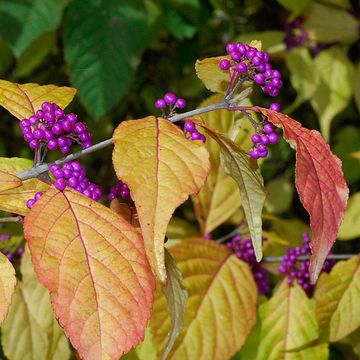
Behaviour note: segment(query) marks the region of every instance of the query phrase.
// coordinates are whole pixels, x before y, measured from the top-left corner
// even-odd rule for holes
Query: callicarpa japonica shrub
[[[13,115],[25,141],[33,153],[34,160],[17,157],[0,159],[0,209],[9,213],[0,220],[4,224],[15,223],[24,231],[10,236],[5,230],[0,237],[1,252],[0,263],[0,317],[2,346],[7,359],[69,359],[70,351],[78,358],[88,360],[116,360],[120,358],[155,359],[277,359],[290,357],[306,359],[327,359],[329,342],[337,341],[356,331],[360,324],[359,310],[353,307],[359,299],[359,256],[336,263],[342,257],[330,253],[345,213],[349,191],[344,179],[341,162],[318,131],[308,129],[284,113],[277,98],[282,91],[284,78],[258,40],[248,42],[230,41],[219,56],[196,61],[196,75],[214,95],[194,109],[190,109],[185,99],[170,91],[155,101],[152,114],[140,119],[124,120],[114,129],[112,138],[95,144],[87,120],[66,109],[76,94],[76,88],[0,81],[0,105]],[[295,234],[304,240],[294,247],[287,243],[278,257],[273,256],[281,241],[267,227],[266,222],[275,220],[263,213],[266,194],[260,169],[264,158],[271,158],[273,147],[280,142],[287,143],[296,153],[295,182],[301,203],[310,216],[311,233]],[[109,189],[103,189],[87,172],[82,159],[109,146],[113,147],[112,164],[118,180]],[[202,232],[180,240],[170,234],[175,212],[190,197]],[[211,218],[208,211],[215,185],[226,208],[234,206],[242,209],[230,232],[217,238],[215,229],[235,214],[232,210],[226,215],[218,214]],[[251,92],[260,90],[272,99],[269,107],[251,103]],[[10,342],[18,327],[23,327],[16,346]]]

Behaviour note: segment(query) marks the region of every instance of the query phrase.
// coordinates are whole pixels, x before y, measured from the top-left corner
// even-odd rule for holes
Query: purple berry
[[[227,59],[222,59],[219,63],[219,68],[224,71],[226,71],[230,69],[231,65],[230,61]]]
[[[29,119],[30,124],[32,125],[36,125],[38,124],[38,120],[35,116],[31,116]]]
[[[154,103],[155,108],[159,109],[163,109],[166,108],[166,103],[164,99],[158,99],[157,101],[156,99],[155,105]]]
[[[261,85],[263,84],[265,80],[265,76],[261,73],[259,73],[254,76],[254,80],[257,84]]]
[[[57,149],[58,148],[58,144],[56,139],[52,139],[48,141],[47,148],[52,151]]]
[[[92,141],[86,141],[88,142],[84,142],[82,146],[84,150],[85,149],[86,149],[92,146],[93,145]]]
[[[170,92],[169,92],[164,95],[164,99],[166,103],[167,104],[172,105],[176,103],[177,98],[175,94]]]
[[[55,117],[54,113],[50,112],[48,112],[44,114],[44,120],[45,120],[49,123],[54,123],[55,119]]]
[[[65,114],[63,110],[60,108],[59,108],[55,110],[55,116],[58,118],[63,118]]]
[[[266,65],[262,63],[263,64],[261,64],[257,66],[257,70],[262,73],[266,71]]]
[[[236,51],[235,51],[230,54],[231,58],[235,61],[239,61],[242,57],[242,54],[240,52]]]
[[[77,133],[79,135],[87,131],[87,127],[85,123],[81,122],[80,122],[76,123],[76,124],[74,128],[75,133]]]
[[[269,143],[269,139],[268,135],[261,135],[261,143],[265,145],[267,145]]]
[[[257,149],[252,149],[249,153],[250,156],[254,159],[258,159],[260,157]]]
[[[55,172],[53,171],[61,170],[61,166],[57,164],[52,164],[49,168],[49,170],[53,173]]]
[[[39,201],[39,199],[43,194],[43,192],[37,192],[35,195],[34,199],[37,201],[38,199]]]
[[[29,142],[34,139],[34,137],[32,133],[30,132],[26,133],[25,132],[24,137],[25,141]]]
[[[39,129],[35,129],[33,132],[33,134],[34,138],[39,140],[43,138],[44,136],[45,135],[43,130],[38,128]]]
[[[67,146],[60,147],[60,151],[64,154],[68,154],[70,151],[70,147],[66,145]]]
[[[257,149],[259,152],[265,152],[263,151],[267,150],[267,146],[263,144],[258,144]]]
[[[279,140],[279,135],[275,132],[273,132],[268,135],[269,139],[269,143],[271,144],[274,144],[278,142]]]
[[[58,124],[54,124],[54,127],[53,125],[52,130],[53,134],[57,135],[61,135],[62,134],[64,129],[63,129],[62,125],[61,125],[57,123]]]
[[[22,129],[30,127],[30,125],[31,125],[29,120],[28,119],[24,119],[20,121],[20,128]]]
[[[260,57],[256,56],[255,56],[252,61],[255,66],[259,66],[262,62],[263,61]]]
[[[261,140],[261,135],[257,133],[256,133],[254,134],[253,134],[251,138],[253,143],[255,144],[260,142]]]
[[[36,200],[34,199],[29,199],[30,200],[27,200],[26,204],[27,208],[30,208],[28,209],[32,208],[32,207],[36,202]]]
[[[55,187],[60,191],[64,190],[66,186],[66,180],[64,178],[61,178],[57,179],[54,183]]]
[[[44,112],[48,112],[52,111],[52,107],[50,103],[48,102],[44,102],[43,104],[42,102],[41,108]]]
[[[248,69],[246,64],[241,62],[242,63],[238,63],[236,66],[236,68],[235,68],[238,73],[243,74],[241,73],[246,73]]]
[[[272,102],[274,103],[271,103],[269,109],[275,111],[279,112],[280,110],[280,104],[276,102]]]
[[[38,110],[36,113],[37,120],[38,119],[43,119],[44,117],[44,112],[42,110]]]
[[[70,113],[66,115],[65,120],[65,121],[69,121],[70,123],[75,124],[77,121],[77,115],[73,113]]]
[[[266,123],[263,128],[263,131],[267,134],[268,134],[272,133],[275,129],[274,125],[270,123]]]
[[[177,108],[182,109],[184,109],[186,106],[186,100],[182,98],[178,98],[176,102],[176,104]]]
[[[206,138],[205,135],[201,134],[201,136],[200,140],[204,143],[206,142]]]
[[[196,128],[195,124],[191,121],[186,121],[184,127],[185,130],[191,133],[195,131],[196,129]]]
[[[196,130],[192,132],[191,135],[191,139],[194,140],[201,140],[201,134]]]
[[[226,46],[226,51],[229,53],[231,53],[235,51],[237,47],[236,44],[232,43],[228,43]],[[224,70],[223,68],[222,70]]]
[[[52,171],[53,175],[56,178],[54,179],[59,179],[64,177],[64,173],[62,169],[60,167],[60,169]]]
[[[32,139],[29,143],[30,148],[34,149],[38,149],[40,146],[40,144],[38,140],[36,139]]]

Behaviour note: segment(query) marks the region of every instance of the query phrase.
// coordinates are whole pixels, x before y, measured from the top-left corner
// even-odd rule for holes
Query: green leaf
[[[165,11],[164,17],[165,23],[168,29],[173,36],[178,40],[182,40],[188,38],[192,38],[197,31],[197,28],[185,21],[185,20],[174,8],[169,5],[165,4],[164,12]]]
[[[359,22],[349,12],[329,6],[323,5],[318,2],[312,2],[312,4],[307,18],[304,24],[304,26],[311,39],[318,43],[352,42],[358,40],[358,30]]]
[[[0,75],[3,75],[9,68],[13,60],[13,57],[11,49],[9,47],[5,41],[0,37],[0,55],[1,53],[0,60]],[[0,16],[1,18],[1,14]]]
[[[165,262],[167,274],[167,286],[161,286],[162,291],[167,301],[168,309],[171,319],[171,327],[168,339],[163,351],[161,358],[166,360],[184,324],[186,310],[186,306],[188,299],[188,292],[184,288],[182,284],[182,275],[170,253],[165,248]]]
[[[287,178],[283,177],[278,178],[271,181],[267,184],[266,189],[267,194],[265,202],[265,206],[268,212],[273,213],[279,213],[287,211],[291,205],[293,197],[294,191],[294,187],[292,183]]]
[[[359,112],[360,112],[360,85],[359,87],[360,79],[360,63],[358,63],[356,67],[356,69],[354,79],[354,89],[355,102]]]
[[[318,282],[314,295],[316,303],[316,317],[321,331],[320,338],[325,341],[338,341],[351,333],[355,330],[360,327],[360,308],[358,305],[360,302],[360,255],[358,255],[349,260],[340,262],[335,265],[330,274],[323,273]]]
[[[230,218],[238,209],[241,203],[240,193],[237,185],[232,177],[226,174],[220,163],[220,148],[216,140],[208,137],[205,145],[210,155],[211,168],[205,184],[197,195],[192,196],[196,216],[201,228],[203,234],[209,233]],[[216,110],[200,116],[209,127],[229,136],[233,130],[235,117],[234,112],[230,112],[226,110]],[[253,132],[252,126],[247,121],[242,123],[241,130],[238,135],[238,143],[245,143],[250,137]],[[204,107],[218,102],[223,99],[223,95],[214,95],[201,103],[200,107]],[[242,119],[236,119],[240,122]]]
[[[151,329],[149,326],[145,331],[145,336],[144,341],[133,349],[128,353],[121,357],[121,360],[156,360],[158,359],[156,350],[153,342],[153,338],[152,334]]]
[[[339,129],[339,130],[335,135],[335,143],[333,147],[334,153],[341,159],[342,163],[342,167],[344,172],[345,178],[348,184],[352,184],[360,180],[360,171],[359,160],[351,154],[360,151],[360,144],[359,140],[360,136],[360,128],[353,126],[346,126]]]
[[[360,192],[358,192],[350,196],[344,219],[340,227],[338,237],[341,240],[350,240],[355,238],[360,237]]]
[[[262,221],[261,216],[265,198],[265,194],[262,176],[256,162],[234,142],[223,135],[212,129],[198,120],[197,125],[204,128],[209,135],[219,144],[221,151],[221,163],[226,173],[233,177],[238,185],[240,191],[241,203],[244,210],[257,260],[260,261],[262,257]]]
[[[262,45],[262,49],[271,53],[276,49],[279,48],[283,49],[283,40],[286,34],[282,31],[274,30],[267,31],[255,32],[248,34],[243,34],[235,39],[244,43],[249,43],[255,39],[261,41]]]
[[[6,0],[0,2],[0,34],[9,44],[18,58],[30,44],[37,38],[43,34],[55,30],[59,26],[62,16],[64,4],[64,0],[51,1],[45,0],[34,0],[30,1],[26,0]]]
[[[25,77],[31,74],[35,69],[39,67],[47,55],[52,52],[55,47],[56,49],[56,36],[54,32],[50,32],[44,34],[38,38],[28,46],[26,50],[22,53],[17,62],[16,73],[17,77]]]
[[[347,107],[352,97],[353,91],[353,85],[354,67],[347,57],[343,50],[337,47],[333,47],[323,51],[315,58],[316,68],[320,76],[320,83],[312,97],[311,104],[318,116],[320,124],[321,131],[324,137],[328,140],[330,135],[330,127],[332,119]]]
[[[185,240],[170,249],[171,254],[174,258],[183,276],[183,283],[189,293],[189,297],[185,319],[185,325],[168,359],[190,360],[195,359],[228,359],[242,346],[255,323],[256,317],[256,307],[257,289],[250,268],[224,246],[211,241],[200,239]],[[157,291],[151,322],[154,338],[157,349],[162,349],[166,341],[168,332],[171,326],[164,297],[159,297]]]
[[[293,19],[295,18],[303,12],[307,7],[310,4],[311,0],[277,0],[283,7],[290,11],[291,11],[292,15],[291,18]]]
[[[327,344],[319,346],[311,347],[297,351],[295,349],[303,347],[315,340],[318,335],[318,326],[316,322],[314,302],[308,298],[304,291],[296,284],[289,286],[285,279],[271,298],[259,307],[259,315],[257,325],[246,344],[240,353],[239,359],[264,360],[298,360],[305,359],[328,360],[328,354]]]
[[[312,98],[319,84],[320,80],[319,74],[309,51],[306,47],[299,47],[287,53],[285,60],[286,61],[286,65],[290,71],[290,80],[293,87],[297,92],[297,96],[293,104],[292,104],[283,112],[288,113],[293,111],[304,102]]]
[[[5,354],[9,360],[38,359],[67,360],[70,356],[70,351],[67,339],[57,322],[53,314],[51,307],[49,293],[37,280],[34,272],[29,253],[27,249],[22,260],[21,271],[23,277],[22,281],[18,283],[10,308],[9,313],[1,329],[2,335],[1,339]]]
[[[98,118],[105,114],[110,108],[126,95],[132,83],[140,57],[147,45],[149,26],[148,27],[147,8],[142,0],[109,0],[105,1],[91,0],[85,2],[81,0],[75,0],[70,4],[65,28],[65,58],[70,67],[72,83],[79,89],[79,95],[89,112]]]

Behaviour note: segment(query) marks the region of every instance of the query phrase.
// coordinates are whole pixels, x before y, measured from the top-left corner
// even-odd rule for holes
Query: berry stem
[[[23,217],[21,216],[17,216],[15,217],[6,217],[0,218],[0,223],[23,223]]]

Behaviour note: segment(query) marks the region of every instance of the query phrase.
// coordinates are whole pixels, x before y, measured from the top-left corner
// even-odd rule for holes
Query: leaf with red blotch
[[[155,281],[146,257],[143,240],[138,231],[111,210],[71,189],[60,192],[52,185],[33,207],[25,218],[24,231],[38,279],[50,291],[52,306],[59,322],[82,359],[116,360],[143,340],[145,329],[151,314]]]
[[[324,262],[331,248],[335,241],[341,223],[343,219],[347,203],[349,190],[345,182],[340,159],[335,156],[331,151],[329,146],[319,132],[315,130],[310,130],[302,127],[300,123],[281,113],[258,107],[255,108],[267,117],[268,121],[278,127],[283,129],[283,135],[285,140],[296,149],[296,187],[303,205],[310,215],[310,223],[313,234],[313,239],[311,245],[312,253],[310,263],[310,274],[311,282],[315,283],[322,268]]]
[[[0,170],[0,192],[15,188],[21,186],[22,182],[21,179],[20,179],[14,175],[4,172]]]

